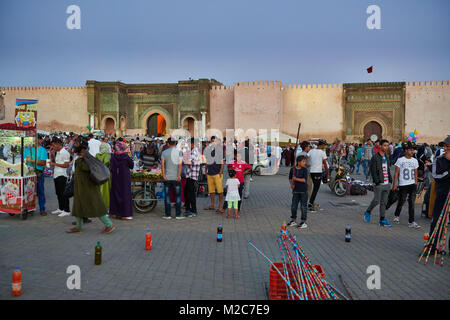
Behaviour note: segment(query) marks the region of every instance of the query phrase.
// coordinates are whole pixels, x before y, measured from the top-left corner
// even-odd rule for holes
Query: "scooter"
[[[255,175],[260,176],[263,168],[268,168],[270,163],[268,158],[265,156],[260,155],[257,160],[253,163],[252,170]]]
[[[350,177],[348,173],[348,169],[347,171],[339,162],[330,175],[329,188],[330,186],[331,191],[335,193],[337,196],[342,197],[346,195],[349,187],[349,183]]]

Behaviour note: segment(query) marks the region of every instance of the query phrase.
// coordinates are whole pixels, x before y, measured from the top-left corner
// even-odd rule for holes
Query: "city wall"
[[[37,129],[51,132],[60,131],[87,132],[86,126],[90,123],[87,108],[87,91],[86,87],[3,87],[0,89],[6,92],[4,99],[5,111],[5,119],[0,121],[0,123],[14,123],[15,102],[17,98],[38,99]]]
[[[445,139],[446,135],[450,135],[450,88],[449,81],[427,81],[423,82],[407,82],[406,87],[405,133],[408,134],[416,129],[419,131],[418,143],[428,142],[429,143],[437,143]]]
[[[301,122],[300,137],[301,140],[316,138],[326,139],[328,142],[333,141],[337,138],[342,139],[343,131],[343,113],[342,98],[343,92],[341,84],[300,84],[296,85],[284,85],[282,89],[283,103],[283,120],[282,124],[283,132],[296,138],[299,124]]]

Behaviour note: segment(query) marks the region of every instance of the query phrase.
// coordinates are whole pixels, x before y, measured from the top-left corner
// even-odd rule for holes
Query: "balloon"
[[[413,137],[409,136],[408,138],[408,142],[409,140],[411,142],[413,139]]]
[[[412,137],[414,136],[414,132],[412,132],[408,135]]]
[[[418,137],[417,133],[416,135],[415,133],[414,138],[417,139]]]
[[[413,139],[413,142],[416,143],[417,141],[417,139]]]
[[[414,129],[414,134],[417,135],[419,134],[417,133],[419,133],[417,129],[415,131]]]

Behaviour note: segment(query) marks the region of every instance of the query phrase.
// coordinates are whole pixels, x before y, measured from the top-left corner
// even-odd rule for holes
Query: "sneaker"
[[[70,216],[72,214],[69,212],[63,211],[57,216],[60,217]]]
[[[62,210],[58,209],[56,210],[51,212],[51,214],[59,214],[63,212]]]
[[[250,182],[253,182],[253,180],[254,179],[250,178]]]
[[[289,227],[297,226],[297,225],[296,221],[291,221],[286,225]]]
[[[409,222],[408,227],[418,229],[422,227],[415,222],[411,222],[413,223],[410,223]]]
[[[184,216],[187,217],[193,217],[193,214],[190,212],[186,212]]]
[[[164,216],[161,218],[168,220],[172,219],[172,217],[170,216]]]
[[[112,224],[109,228],[105,227],[102,232],[102,233],[106,233],[106,234],[110,233],[114,230],[115,230],[116,227],[113,225]]]
[[[186,218],[183,216],[178,216],[177,215],[176,220],[181,220]]]
[[[400,222],[400,221],[399,217],[396,216],[393,220],[394,223],[395,221],[398,225]]]
[[[196,217],[197,215],[197,213],[195,212],[191,212],[192,217]]]
[[[314,206],[310,204],[308,204],[308,206],[307,211],[312,213],[317,212]]]
[[[393,225],[391,224],[386,220],[388,219],[383,219],[382,221],[381,219],[379,223],[381,227],[390,227]]]
[[[364,216],[364,220],[367,224],[368,223],[370,222],[371,214],[370,212],[366,211]]]
[[[297,228],[302,229],[304,229],[308,227],[306,223],[307,222],[301,222],[297,227]]]

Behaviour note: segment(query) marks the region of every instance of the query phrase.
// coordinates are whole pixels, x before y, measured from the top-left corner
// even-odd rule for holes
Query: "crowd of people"
[[[374,186],[374,194],[373,199],[364,214],[364,221],[370,223],[372,210],[379,205],[379,225],[383,227],[391,227],[392,225],[386,218],[385,213],[388,207],[388,201],[390,194],[398,192],[398,200],[394,215],[394,223],[400,223],[400,214],[403,206],[408,200],[408,227],[415,229],[421,228],[415,221],[414,207],[419,180],[423,183],[426,193],[424,199],[423,214],[427,215],[430,198],[432,182],[436,184],[436,191],[431,224],[429,234],[432,234],[445,203],[450,189],[450,135],[447,138],[436,146],[427,144],[415,145],[410,142],[394,145],[386,140],[379,140],[374,143],[369,139],[363,144],[351,144],[341,143],[338,139],[334,144],[327,146],[326,142],[321,140],[314,149],[307,140],[302,142],[297,150],[289,148],[282,152],[286,166],[292,166],[289,175],[289,180],[293,195],[291,205],[291,219],[287,226],[297,226],[297,228],[306,228],[307,212],[314,212],[319,205],[314,203],[323,176],[330,177],[329,169],[336,163],[346,162],[350,166],[352,174],[357,163],[356,173],[358,173],[361,163],[366,180],[370,179]],[[297,210],[300,203],[301,211],[301,222],[297,224]],[[290,158],[295,151],[296,159],[294,164]],[[436,243],[433,243],[432,252],[436,249]]]
[[[90,218],[99,217],[105,226],[103,232],[108,233],[116,229],[111,219],[132,220],[133,216],[131,171],[139,169],[161,174],[164,187],[165,219],[172,219],[171,208],[175,206],[175,220],[199,215],[196,200],[200,183],[204,182],[210,198],[210,205],[203,210],[212,210],[220,214],[227,213],[227,218],[231,218],[232,208],[236,219],[241,215],[242,200],[249,197],[253,164],[259,155],[267,154],[272,166],[280,166],[283,160],[286,166],[290,167],[289,178],[292,194],[290,227],[307,228],[307,212],[314,212],[321,206],[315,201],[323,179],[329,180],[331,171],[334,165],[344,162],[349,165],[351,173],[359,173],[361,165],[364,176],[374,184],[374,197],[364,214],[364,221],[370,222],[373,209],[379,205],[379,225],[385,227],[393,226],[385,217],[389,193],[398,190],[399,198],[394,214],[394,222],[399,223],[402,207],[408,200],[409,226],[415,229],[421,228],[415,221],[414,206],[419,179],[425,184],[426,193],[424,203],[429,204],[432,180],[436,185],[436,197],[430,231],[430,235],[447,198],[450,182],[450,136],[437,145],[402,143],[394,144],[384,140],[373,142],[369,139],[364,144],[344,143],[338,140],[329,146],[323,139],[313,143],[304,141],[295,148],[283,148],[255,144],[249,139],[242,141],[222,141],[213,136],[209,141],[200,141],[193,138],[181,140],[140,137],[128,139],[105,136],[97,140],[91,133],[88,137],[72,134],[65,136],[39,136],[37,140],[37,193],[41,216],[46,214],[44,179],[46,168],[52,167],[55,190],[59,207],[51,213],[62,217],[71,215],[77,219],[69,233],[81,233],[84,223],[90,223]],[[96,157],[110,169],[110,180],[100,186],[94,185],[89,176],[89,168],[84,160],[87,156]],[[24,157],[30,166],[34,163],[35,153],[33,148],[24,149]],[[73,185],[73,207],[70,211],[68,189]],[[301,212],[301,222],[296,222],[299,204]],[[227,168],[228,178],[224,181],[224,169]]]
[[[37,191],[40,215],[47,216],[44,182],[45,176],[50,174],[54,181],[55,191],[58,201],[58,208],[50,213],[60,217],[71,216],[75,217],[74,227],[67,231],[71,233],[81,233],[84,223],[92,222],[90,218],[99,217],[105,226],[103,232],[108,233],[116,229],[110,219],[132,220],[133,216],[131,170],[142,170],[161,173],[164,187],[165,219],[171,219],[171,207],[175,206],[175,218],[178,220],[199,215],[196,203],[200,179],[204,179],[212,203],[203,210],[214,210],[219,214],[224,214],[228,208],[227,218],[231,218],[231,208],[235,209],[234,218],[240,218],[242,200],[249,197],[253,161],[263,149],[249,140],[228,142],[220,140],[213,136],[208,142],[192,138],[176,140],[171,138],[164,141],[160,138],[137,137],[128,139],[105,136],[98,139],[92,134],[85,136],[70,133],[66,135],[53,133],[52,137],[39,135],[37,141],[37,152],[36,171],[38,179]],[[110,180],[98,186],[91,181],[89,167],[85,161],[86,157],[94,157],[101,161],[110,171]],[[33,166],[36,159],[34,148],[26,148],[23,153],[28,165]],[[224,182],[223,175],[226,164],[229,178]],[[73,196],[72,211],[69,206],[69,199]],[[218,196],[218,204],[216,208],[216,192]],[[151,188],[155,192],[155,182]]]

